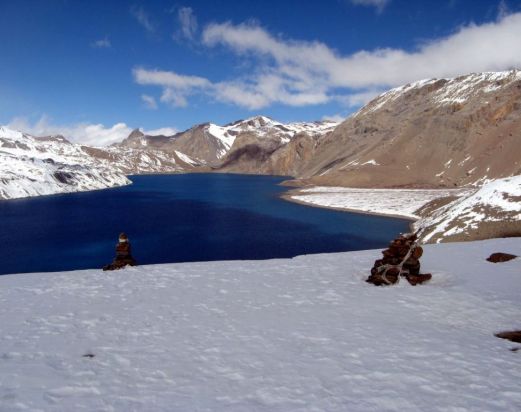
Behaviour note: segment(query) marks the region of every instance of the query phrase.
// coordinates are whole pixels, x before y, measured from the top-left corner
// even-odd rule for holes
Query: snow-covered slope
[[[401,216],[415,220],[414,230],[421,230],[422,241],[430,243],[452,241],[477,240],[498,237],[521,236],[521,175],[508,178],[491,180],[480,186],[455,189],[364,189],[333,187],[315,187],[293,190],[288,194],[287,199],[318,206],[385,215]]]
[[[415,223],[415,227],[424,229],[423,237],[425,241],[464,240],[470,237],[476,239],[503,236],[521,236],[521,175],[508,178],[494,180],[486,183],[480,188],[437,209],[424,218]]]
[[[439,106],[457,104],[463,104],[471,99],[487,95],[513,83],[521,80],[521,71],[517,70],[509,71],[473,73],[468,75],[455,78],[439,79],[425,79],[392,89],[382,94],[372,101],[361,110],[355,114],[355,117],[376,111],[386,105],[410,93],[430,85],[441,82],[442,86],[436,89],[429,98]]]
[[[60,136],[54,136],[43,138],[36,138],[5,127],[0,127],[0,199],[16,198],[57,193],[73,192],[98,189],[124,185],[131,183],[123,174],[109,165],[102,165],[83,151],[80,146],[72,144]]]
[[[521,405],[520,352],[510,351],[521,345],[493,337],[496,332],[521,328],[521,259],[495,265],[484,260],[492,252],[502,251],[521,255],[521,239],[499,239],[491,241],[427,245],[422,261],[424,271],[433,273],[433,280],[426,285],[413,287],[404,282],[395,287],[378,288],[364,282],[375,259],[380,258],[380,250],[304,256],[288,260],[172,264],[137,267],[109,273],[97,270],[57,273],[0,276],[0,411],[44,410],[49,411],[319,411],[520,411]]]
[[[188,171],[205,163],[201,160],[188,156],[178,151],[171,153],[153,148],[136,148],[112,146],[108,147],[90,147],[73,144],[61,136],[36,137],[4,127],[0,127],[0,199],[6,199],[60,193],[90,190],[131,184],[125,175],[144,173],[170,173]]]
[[[232,147],[236,137],[242,133],[248,133],[260,138],[270,137],[280,139],[280,143],[288,143],[297,133],[305,133],[312,136],[319,136],[331,132],[339,123],[327,120],[314,122],[297,122],[284,124],[265,116],[256,116],[245,120],[241,120],[225,126],[219,126],[212,124],[208,124],[208,133],[220,139],[228,149],[219,155],[224,156],[227,152]]]
[[[168,153],[161,150],[151,149],[136,149],[120,147],[96,148],[82,146],[82,150],[89,154],[98,162],[109,168],[115,169],[124,174],[159,173],[172,173],[190,171],[195,167],[204,164],[204,162],[189,157],[180,152]]]

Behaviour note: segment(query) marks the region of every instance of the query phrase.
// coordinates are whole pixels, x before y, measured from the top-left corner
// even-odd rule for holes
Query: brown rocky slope
[[[391,90],[374,99],[357,113],[342,123],[331,133],[318,141],[312,157],[297,176],[302,182],[317,185],[334,185],[356,187],[449,187],[476,184],[484,180],[521,174],[521,71],[514,70],[507,72],[473,74],[452,79],[433,79],[421,81]]]

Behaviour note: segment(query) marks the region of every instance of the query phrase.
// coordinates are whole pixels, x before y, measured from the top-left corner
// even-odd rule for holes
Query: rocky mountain
[[[220,126],[210,123],[197,125],[187,130],[171,136],[151,136],[143,134],[140,130],[134,130],[129,137],[116,146],[121,148],[148,149],[157,149],[167,153],[181,152],[189,156],[202,165],[207,165],[214,170],[259,173],[268,173],[274,167],[264,164],[277,149],[285,146],[298,136],[317,138],[331,132],[338,124],[330,121],[292,123],[284,124],[264,116],[257,116],[244,120],[240,120],[224,126]]]
[[[521,71],[512,71],[472,74],[449,79],[427,79],[393,89],[377,97],[358,112],[339,125],[331,121],[283,124],[267,117],[259,116],[222,126],[209,123],[196,126],[172,136],[146,136],[137,129],[117,147],[122,148],[157,150],[170,154],[181,152],[191,157],[198,170],[224,172],[288,175],[296,178],[291,184],[308,185],[362,187],[458,187],[479,184],[489,180],[521,174]]]
[[[393,89],[376,98],[318,142],[312,157],[297,177],[301,179],[301,183],[358,187],[448,187],[478,184],[486,180],[521,174],[521,71],[514,70],[505,72],[472,74],[451,79],[434,79],[424,80]]]
[[[321,121],[283,124],[265,117],[259,117],[236,123],[231,125],[232,130],[239,130],[233,145],[220,164],[214,170],[221,172],[264,174],[298,176],[302,168],[311,160],[317,141],[334,130],[338,123],[331,121]]]

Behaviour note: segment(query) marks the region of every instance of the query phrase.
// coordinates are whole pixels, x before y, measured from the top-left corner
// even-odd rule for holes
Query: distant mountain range
[[[283,124],[262,115],[220,126],[211,123],[201,124],[171,136],[150,136],[137,129],[121,142],[110,147],[89,147],[70,143],[62,136],[36,137],[0,126],[0,199],[105,188],[131,183],[124,175],[146,173],[220,172],[285,175],[293,178],[288,184],[296,186],[314,185],[377,188],[404,187],[445,188],[481,185],[499,179],[521,175],[521,71],[512,71],[472,74],[451,79],[432,79],[415,82],[383,93],[340,124],[330,121],[305,122]],[[446,201],[425,208],[431,217],[438,206],[446,207]]]
[[[199,125],[173,136],[146,136],[137,130],[117,146],[136,149],[155,149],[172,154],[177,151],[190,157],[207,171],[286,175],[294,177],[297,185],[307,184],[361,187],[457,187],[521,174],[521,71],[513,71],[473,74],[451,79],[428,79],[393,89],[379,96],[342,123],[324,122],[283,124],[262,116],[236,122],[222,127],[212,124]]]
[[[330,121],[283,124],[263,116],[259,116],[222,126],[209,123],[195,126],[188,130],[171,136],[149,136],[136,129],[123,141],[110,147],[90,147],[71,143],[64,136],[52,136],[38,137],[0,126],[0,199],[6,199],[55,193],[89,190],[116,186],[131,183],[124,175],[147,173],[159,173],[229,171],[231,162],[235,164],[235,172],[268,173],[274,172],[259,164],[257,169],[250,167],[246,171],[237,166],[239,158],[253,152],[257,160],[261,151],[271,154],[294,140],[303,136],[310,139],[317,139],[332,131],[338,124]]]
[[[169,136],[149,136],[136,129],[125,140],[113,146],[118,147],[146,150],[151,149],[161,150],[166,153],[182,153],[197,161],[199,166],[207,166],[209,170],[229,171],[233,167],[237,172],[269,173],[265,165],[258,163],[256,168],[239,161],[246,157],[250,159],[267,161],[270,155],[302,136],[317,139],[334,130],[338,123],[330,121],[292,123],[284,124],[264,116],[258,116],[221,126],[209,123],[194,126],[188,130]]]

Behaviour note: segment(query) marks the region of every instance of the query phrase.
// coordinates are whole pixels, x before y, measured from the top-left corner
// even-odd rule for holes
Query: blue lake
[[[123,231],[129,235],[135,259],[141,264],[220,260],[284,258],[304,254],[347,251],[383,247],[397,234],[408,230],[408,220],[349,213],[305,206],[285,201],[278,197],[288,189],[278,185],[284,177],[220,174],[185,174],[181,175],[151,175],[131,176],[132,185],[115,189],[5,201],[0,201],[0,274],[98,268],[111,262],[119,233]]]

